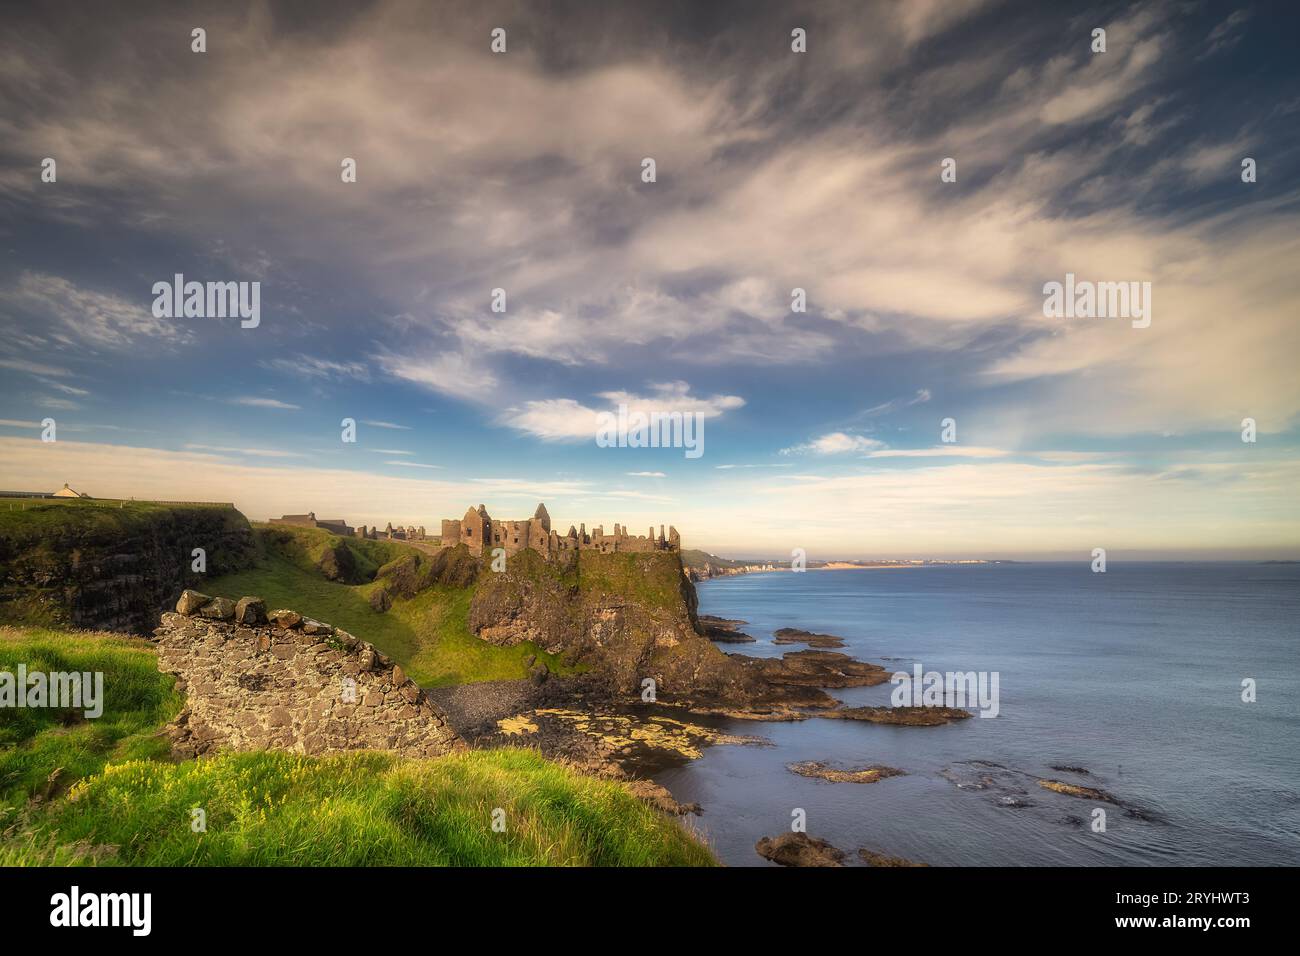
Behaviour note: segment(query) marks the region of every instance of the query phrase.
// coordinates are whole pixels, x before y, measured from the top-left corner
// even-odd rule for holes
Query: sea
[[[932,865],[995,866],[1300,865],[1300,563],[1129,563],[1110,561],[1102,574],[1087,563],[1012,563],[758,573],[714,579],[698,584],[701,613],[742,620],[756,644],[719,645],[723,651],[774,656],[800,648],[772,643],[774,630],[791,626],[842,637],[846,653],[900,672],[983,672],[998,675],[998,714],[935,727],[899,727],[819,718],[788,723],[727,720],[727,732],[764,737],[766,744],[710,746],[698,759],[655,775],[678,801],[700,803],[701,813],[687,819],[727,865],[770,865],[754,851],[757,840],[789,831],[798,822],[858,862],[858,849]],[[847,769],[884,765],[905,772],[871,784],[837,783],[795,775],[789,764],[814,760]],[[848,705],[888,705],[895,686],[829,691]],[[1105,791],[1115,802],[1056,793],[1041,786],[1042,779]]]

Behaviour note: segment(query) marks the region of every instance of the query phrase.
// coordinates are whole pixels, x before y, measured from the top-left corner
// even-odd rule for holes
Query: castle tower
[[[475,554],[482,554],[485,547],[490,548],[492,543],[491,537],[493,528],[492,521],[484,506],[480,504],[477,509],[470,507],[461,521],[461,542],[466,544],[471,552]]]
[[[538,521],[543,529],[549,534],[551,527],[551,520],[544,503],[539,503],[533,517]]]

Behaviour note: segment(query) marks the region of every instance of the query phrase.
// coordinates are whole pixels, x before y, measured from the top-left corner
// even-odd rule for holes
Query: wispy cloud
[[[302,453],[285,450],[228,446],[221,446],[197,443],[187,443],[183,447],[188,450],[204,451],[235,454],[263,458],[297,458],[304,457]]]
[[[251,396],[245,396],[226,400],[231,404],[251,407],[287,410],[300,410],[302,406],[271,398]]]
[[[932,393],[927,389],[921,388],[911,398],[895,398],[866,409],[859,413],[858,418],[879,417],[895,411],[930,401]]]
[[[190,332],[174,320],[155,318],[145,303],[147,299],[143,294],[137,302],[114,294],[81,287],[65,278],[46,273],[27,271],[20,274],[15,285],[0,292],[0,305],[8,311],[34,317],[38,323],[52,324],[66,338],[101,348],[125,349],[141,339],[155,339],[170,343],[179,343],[190,339]]]
[[[369,369],[363,363],[352,361],[343,362],[300,354],[291,358],[262,359],[259,363],[262,367],[275,372],[292,374],[314,379],[349,378],[365,382],[370,380]]]
[[[868,452],[885,448],[885,443],[879,440],[859,435],[854,435],[843,432],[832,432],[817,437],[806,443],[780,450],[782,455],[812,454],[817,455],[837,455],[855,452]]]

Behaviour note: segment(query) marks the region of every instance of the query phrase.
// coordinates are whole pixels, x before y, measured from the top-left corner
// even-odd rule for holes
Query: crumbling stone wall
[[[443,519],[440,542],[442,548],[452,548],[464,543],[474,555],[484,554],[486,550],[502,548],[508,557],[530,548],[548,558],[575,551],[597,551],[603,553],[681,551],[680,534],[671,526],[666,533],[662,524],[657,538],[652,525],[646,535],[632,535],[625,526],[615,523],[613,534],[605,534],[602,526],[596,526],[589,535],[584,523],[580,529],[571,526],[566,535],[551,528],[550,517],[544,505],[540,502],[532,519],[518,521],[492,519],[482,504],[475,508],[471,507],[461,520]]]
[[[432,757],[465,747],[442,713],[391,659],[348,633],[283,609],[268,614],[260,599],[246,597],[237,602],[184,591],[174,613],[166,613],[154,633],[159,651],[159,669],[179,676],[186,706],[169,730],[177,754],[191,757],[217,750],[250,751],[274,749],[311,754],[378,748],[416,757]]]

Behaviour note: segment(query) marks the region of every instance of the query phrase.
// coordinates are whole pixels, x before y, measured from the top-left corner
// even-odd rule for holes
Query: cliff
[[[252,565],[257,549],[247,519],[230,505],[169,505],[140,502],[76,502],[28,504],[23,508],[0,510],[0,621],[34,622],[52,626],[146,633],[158,624],[162,611],[174,604],[183,588]],[[194,548],[205,549],[206,574],[196,574],[191,570]]]
[[[612,694],[640,696],[644,678],[653,678],[660,699],[731,700],[752,692],[753,677],[710,643],[698,630],[696,594],[676,551],[640,553],[573,552],[549,561],[529,549],[511,557],[504,571],[480,573],[469,611],[469,629],[481,639],[502,646],[529,640],[550,653],[561,654],[603,681]]]

